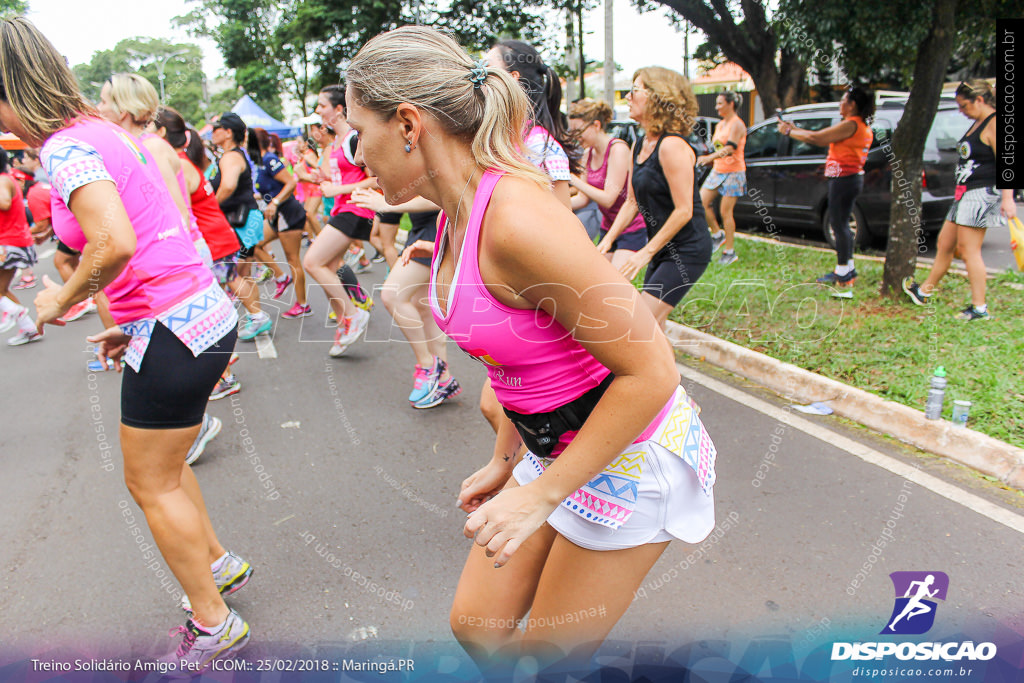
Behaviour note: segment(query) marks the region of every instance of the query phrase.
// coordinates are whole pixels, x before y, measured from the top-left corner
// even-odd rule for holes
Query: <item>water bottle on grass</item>
[[[935,420],[941,419],[942,409],[944,397],[944,390],[947,384],[946,373],[943,366],[939,366],[935,371],[930,381],[930,386],[924,413],[926,419]]]

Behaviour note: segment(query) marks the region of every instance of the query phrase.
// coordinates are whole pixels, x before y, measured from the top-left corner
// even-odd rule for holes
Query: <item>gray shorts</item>
[[[33,246],[21,247],[0,245],[0,269],[7,270],[14,270],[20,268],[30,268],[38,261]]]
[[[993,228],[998,227],[1002,224],[1000,211],[1001,193],[993,187],[968,190],[957,200],[952,204],[946,216],[946,220],[962,226],[981,228]]]

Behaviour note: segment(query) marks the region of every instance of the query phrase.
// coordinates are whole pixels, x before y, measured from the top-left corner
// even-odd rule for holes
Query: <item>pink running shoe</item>
[[[279,280],[275,282],[276,286],[276,290],[274,296],[273,294],[273,299],[278,299],[284,294],[287,289],[292,283],[293,279],[290,275],[286,275],[284,280]]]
[[[300,304],[296,302],[291,309],[281,314],[285,318],[292,319],[306,317],[312,315],[312,308],[307,304]]]

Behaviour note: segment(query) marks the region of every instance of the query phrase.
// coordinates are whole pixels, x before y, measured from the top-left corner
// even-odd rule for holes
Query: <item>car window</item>
[[[876,117],[871,124],[871,128],[873,135],[873,139],[871,145],[871,149],[875,149],[881,145],[887,140],[891,140],[894,127],[890,121]]]
[[[777,124],[773,122],[748,131],[744,155],[745,159],[775,157],[781,136],[777,128]]]
[[[960,139],[967,130],[971,124],[970,120],[963,116],[956,110],[949,109],[937,111],[925,143],[925,150],[954,151]]]
[[[826,153],[826,147],[822,147],[805,142],[791,139],[788,156],[819,156]],[[832,122],[831,116],[830,118],[798,119],[793,122],[797,127],[807,130],[817,131],[828,127]]]

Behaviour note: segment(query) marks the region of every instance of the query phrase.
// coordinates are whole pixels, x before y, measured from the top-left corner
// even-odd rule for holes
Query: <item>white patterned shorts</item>
[[[715,452],[708,437],[697,463],[688,463],[682,452],[693,453],[689,439],[682,435],[685,430],[672,427],[673,413],[665,417],[651,439],[630,445],[603,471],[582,489],[563,501],[546,520],[561,535],[574,544],[587,549],[600,551],[624,549],[678,538],[689,543],[700,543],[715,527],[713,488]],[[516,482],[524,486],[539,477],[550,462],[529,452],[512,472]],[[605,512],[628,496],[633,512],[617,527],[600,515],[591,513],[584,507]],[[682,400],[689,401],[681,386],[673,399],[679,405]],[[694,412],[692,417],[702,434],[707,435]],[[693,427],[694,423],[688,419],[683,421]],[[703,483],[697,471],[703,472]]]
[[[12,270],[20,268],[28,268],[33,266],[38,261],[33,246],[21,247],[0,245],[0,270]]]
[[[957,200],[952,204],[946,216],[946,220],[962,226],[981,228],[996,228],[1002,225],[1000,208],[1001,202],[1001,193],[994,188],[977,188],[968,190]]]

